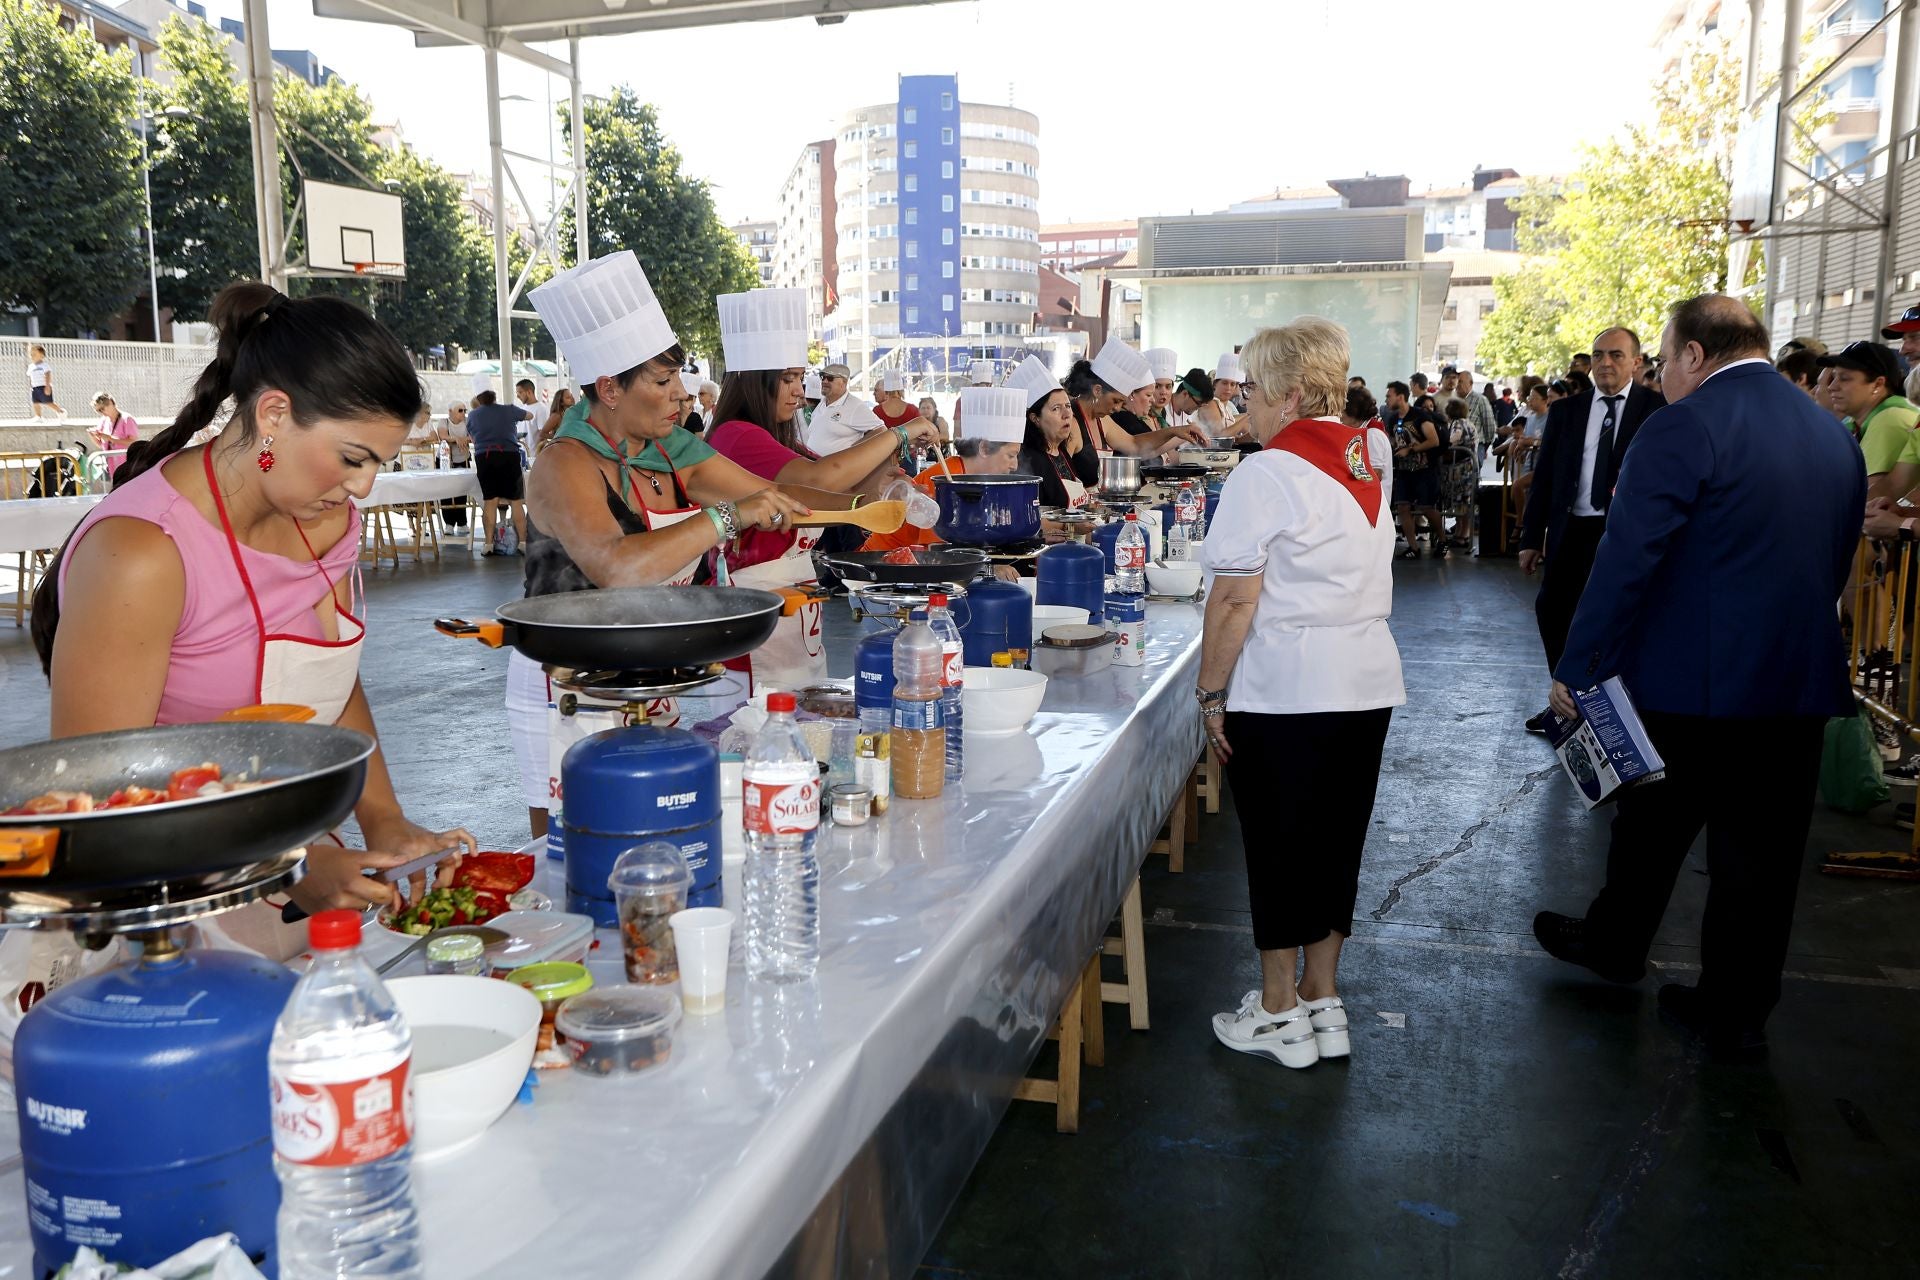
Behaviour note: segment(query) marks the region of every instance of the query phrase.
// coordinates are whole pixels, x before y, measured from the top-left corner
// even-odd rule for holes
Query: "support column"
[[[284,291],[287,283],[282,200],[276,118],[274,114],[274,68],[268,27],[267,0],[244,0],[243,16],[246,42],[252,167],[261,279]]]
[[[570,37],[569,44],[572,148],[575,214],[575,265],[585,264],[590,256],[589,212],[590,203],[587,185],[587,167],[579,37]]]
[[[1915,0],[1902,0],[1896,19],[1894,77],[1887,128],[1889,141],[1885,171],[1884,225],[1881,234],[1875,282],[1875,334],[1894,318],[1892,314],[1894,258],[1897,225],[1902,215],[1902,186],[1908,163],[1906,133],[1914,127],[1916,49],[1920,47],[1920,22],[1916,16]]]
[[[485,50],[485,85],[492,188],[498,358],[500,369],[499,404],[513,404],[512,305],[508,248],[510,229],[506,205],[506,161],[503,148],[498,48],[490,44]]]
[[[1784,0],[1778,92],[1771,208],[1769,214],[1769,227],[1778,228],[1784,221],[1788,150],[1792,142],[1790,101],[1797,87],[1798,68],[1805,23],[1803,0]],[[1777,304],[1782,255],[1786,250],[1786,238],[1774,236],[1768,245],[1765,276],[1766,320],[1770,323]]]

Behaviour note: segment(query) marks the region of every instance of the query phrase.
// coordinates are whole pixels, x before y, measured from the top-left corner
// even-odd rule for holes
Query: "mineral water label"
[[[1114,659],[1115,665],[1128,666],[1139,666],[1144,664],[1144,621],[1134,621],[1121,624],[1116,637]]]
[[[1116,542],[1115,551],[1116,571],[1121,572],[1144,569],[1146,561],[1146,547],[1142,544],[1128,545],[1123,542]]]
[[[269,1073],[275,1154],[286,1161],[303,1165],[337,1167],[368,1164],[400,1152],[410,1142],[411,1116],[410,1058],[403,1058],[394,1068],[370,1078],[339,1082],[297,1080],[277,1070]]]
[[[941,699],[937,697],[923,700],[895,699],[893,706],[893,730],[936,730],[944,727],[943,706]]]
[[[1182,523],[1190,523],[1197,515],[1200,508],[1197,501],[1191,494],[1183,494],[1176,505],[1176,519]]]
[[[962,686],[964,678],[964,649],[960,644],[943,645],[943,658],[942,685],[949,688]]]
[[[819,824],[821,781],[816,774],[804,781],[757,780],[751,776],[745,779],[743,787],[745,829],[750,833],[764,835],[796,835],[815,830]]]

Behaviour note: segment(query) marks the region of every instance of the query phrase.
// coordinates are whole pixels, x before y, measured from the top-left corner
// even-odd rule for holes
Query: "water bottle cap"
[[[928,598],[928,603],[929,607],[946,607],[948,603],[948,596],[943,593],[931,593]]]
[[[1130,522],[1136,521],[1138,517],[1136,512],[1129,510],[1126,515],[1126,520]]]
[[[796,708],[796,696],[790,692],[775,692],[768,695],[768,710],[772,713],[793,713]]]
[[[349,949],[359,946],[362,934],[361,918],[357,912],[342,909],[321,912],[311,917],[309,924],[309,947],[315,951]]]

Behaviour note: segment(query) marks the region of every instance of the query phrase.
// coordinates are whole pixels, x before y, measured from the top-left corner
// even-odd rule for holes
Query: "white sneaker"
[[[1305,1000],[1301,1003],[1308,1010],[1319,1056],[1323,1058],[1345,1057],[1350,1055],[1349,1021],[1341,999],[1338,995],[1316,1000]]]
[[[1269,1057],[1285,1066],[1296,1069],[1308,1067],[1318,1061],[1320,1054],[1306,1007],[1302,1004],[1282,1013],[1270,1013],[1262,1007],[1260,990],[1248,992],[1235,1012],[1215,1014],[1212,1021],[1217,1039],[1224,1045],[1237,1051]]]

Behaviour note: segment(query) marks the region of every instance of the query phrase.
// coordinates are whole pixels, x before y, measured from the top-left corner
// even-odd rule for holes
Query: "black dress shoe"
[[[1543,736],[1547,734],[1551,713],[1550,709],[1543,711],[1525,720],[1525,728],[1528,733]]]
[[[1676,984],[1664,984],[1658,991],[1658,1005],[1663,1015],[1704,1044],[1710,1054],[1717,1058],[1734,1058],[1751,1057],[1764,1053],[1767,1044],[1761,1027],[1744,1027],[1730,1021],[1715,1017],[1711,1003],[1697,988]]]
[[[1550,912],[1539,912],[1533,923],[1533,931],[1542,948],[1554,958],[1586,968],[1608,981],[1624,985],[1638,982],[1645,974],[1644,961],[1628,959],[1608,950],[1589,929],[1586,920]]]

